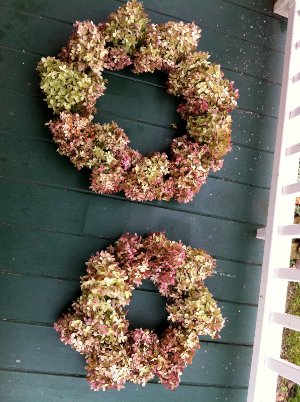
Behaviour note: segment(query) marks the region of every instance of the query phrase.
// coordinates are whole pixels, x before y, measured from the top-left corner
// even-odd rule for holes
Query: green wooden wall
[[[130,202],[121,195],[105,196],[92,194],[88,188],[88,173],[76,171],[68,160],[59,156],[44,123],[52,116],[42,98],[35,69],[38,61],[43,55],[56,55],[69,36],[74,21],[88,19],[99,22],[124,2],[117,0],[0,0],[1,93],[0,156],[1,187],[0,254],[1,282],[0,305],[0,400],[4,402],[84,402],[95,401],[118,402],[160,401],[241,402],[246,401],[260,279],[263,243],[255,238],[255,228],[265,225],[277,120],[286,26],[286,20],[272,14],[272,0],[145,0],[144,5],[154,22],[173,20],[195,21],[203,30],[199,48],[210,52],[212,60],[221,63],[225,74],[235,81],[240,91],[239,109],[233,113],[233,151],[227,156],[222,170],[212,174],[194,201],[188,204],[157,202]],[[220,340],[203,339],[201,349],[183,375],[181,384],[175,392],[167,391],[154,381],[144,387],[129,384],[124,391],[91,392],[86,382],[83,358],[60,342],[51,325],[79,293],[79,276],[84,273],[84,263],[90,254],[104,247],[127,231],[143,234],[164,229],[169,238],[205,249],[217,259],[217,274],[206,283],[222,307],[227,322]],[[133,146],[144,152],[167,150],[171,138],[177,133],[169,126],[178,120],[175,98],[165,94],[164,76],[160,74],[135,76],[128,71],[105,73],[109,82],[106,95],[99,101],[96,119],[101,122],[117,121],[129,135]],[[141,289],[136,290],[130,308],[131,325],[159,328],[165,321],[164,302],[150,283],[145,283]]]

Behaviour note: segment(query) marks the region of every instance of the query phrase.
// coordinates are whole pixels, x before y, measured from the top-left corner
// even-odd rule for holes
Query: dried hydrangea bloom
[[[121,306],[128,304],[130,300],[132,287],[128,283],[127,278],[124,274],[114,256],[107,252],[102,251],[91,257],[87,263],[87,275],[82,277],[81,278],[81,290],[86,293],[100,297],[116,299]],[[120,292],[121,288],[123,292]]]
[[[41,87],[46,95],[47,105],[57,113],[62,112],[59,119],[49,122],[55,140],[59,145],[59,153],[68,156],[78,169],[85,167],[91,169],[91,191],[103,194],[111,194],[123,191],[128,199],[139,201],[168,200],[174,199],[183,203],[190,202],[205,182],[210,170],[216,171],[222,167],[223,157],[231,148],[231,119],[228,114],[237,106],[238,91],[234,89],[233,83],[225,79],[219,65],[210,62],[208,53],[195,51],[201,30],[194,23],[168,22],[161,24],[151,24],[141,4],[136,0],[131,0],[109,16],[108,21],[96,25],[90,21],[76,22],[67,46],[62,49],[59,60],[50,57],[41,59],[38,68],[41,78]],[[171,150],[167,153],[156,152],[145,156],[130,147],[128,138],[124,131],[114,123],[101,125],[92,123],[96,101],[105,91],[105,81],[101,75],[103,68],[114,70],[122,69],[134,62],[133,73],[162,70],[168,74],[167,92],[181,98],[177,111],[186,122],[186,129],[171,144]]]
[[[199,346],[199,335],[208,335],[216,337],[224,324],[221,312],[212,296],[204,285],[204,279],[212,273],[215,264],[212,258],[202,250],[188,247],[179,242],[169,240],[164,233],[151,233],[144,239],[136,234],[126,233],[113,245],[91,257],[87,263],[87,274],[81,278],[81,288],[82,294],[72,305],[71,309],[58,320],[54,326],[63,342],[86,356],[87,366],[87,378],[93,390],[122,389],[127,380],[139,384],[144,384],[155,376],[170,390],[178,386],[181,374],[187,365],[192,363],[192,359]],[[149,277],[158,287],[159,292],[167,298],[167,308],[170,325],[160,337],[150,329],[141,329],[130,330],[124,307],[129,304],[134,284],[140,285],[141,281]]]
[[[115,254],[116,258],[119,263],[127,273],[129,283],[135,285],[139,286],[142,282],[142,280],[148,278],[150,274],[149,261],[149,257],[144,246],[144,242],[141,236],[139,236],[136,234],[131,234],[127,233],[127,234],[121,236],[115,243],[114,247],[110,246],[109,251]]]
[[[174,286],[169,289],[169,293],[172,298],[176,298],[181,297],[188,292],[194,291],[198,289],[203,285],[203,281],[208,277],[212,275],[215,269],[215,260],[202,249],[195,249],[189,246],[185,248],[185,259],[183,263],[178,267],[176,271],[175,282]]]
[[[101,166],[92,169],[90,189],[96,193],[105,194],[112,194],[121,191],[121,186],[126,177],[122,168],[116,164],[113,169],[113,172],[109,167]]]
[[[183,97],[188,102],[182,104],[179,110],[184,119],[188,115],[198,115],[208,110],[211,112],[224,111],[231,112],[237,105],[238,91],[233,89],[233,83],[226,79],[224,79],[224,75],[220,68],[220,65],[208,62],[209,54],[201,52],[196,52],[189,55],[170,72],[167,84],[168,92],[174,95]],[[196,107],[198,104],[198,110]]]
[[[196,49],[201,30],[198,26],[193,23],[173,22],[169,22],[161,24],[152,24],[148,26],[142,45],[134,56],[134,72],[138,73],[147,72],[153,72],[156,70],[161,70],[168,71],[189,54]]]
[[[79,116],[81,115],[63,112],[58,119],[49,122],[50,129],[53,135],[54,141],[59,145],[58,152],[62,155],[68,156],[77,168],[87,167],[93,169],[91,187],[95,192],[108,193],[113,193],[121,190],[120,186],[126,177],[126,172],[136,160],[140,158],[140,154],[129,147],[129,140],[124,131],[114,122],[102,125],[92,123],[89,118]]]
[[[123,342],[126,338],[126,333],[128,329],[128,322],[125,317],[127,313],[121,308],[129,303],[131,296],[131,292],[133,287],[129,285],[123,272],[120,268],[113,255],[104,251],[91,257],[87,264],[87,275],[81,278],[81,287],[82,295],[72,305],[72,309],[73,313],[66,313],[55,325],[55,329],[61,333],[61,338],[63,342],[70,345],[81,353],[85,353],[97,350],[103,344],[108,344],[118,342]]]
[[[174,390],[179,384],[182,373],[186,366],[191,363],[196,350],[200,348],[199,339],[196,331],[189,332],[179,326],[175,327],[170,326],[165,332],[163,337],[159,345],[159,353],[157,361],[156,372],[160,382],[168,389]]]
[[[91,179],[91,187],[93,191],[107,194],[114,193],[121,190],[126,177],[126,173],[133,164],[140,158],[140,154],[129,147],[129,140],[124,131],[114,122],[102,125],[96,124],[94,125],[96,134],[89,167],[93,169]]]
[[[110,47],[107,48],[108,53],[104,58],[104,62],[105,68],[109,69],[110,70],[120,70],[132,64],[132,61],[130,57],[125,49]]]
[[[211,159],[220,159],[231,150],[231,128],[232,120],[230,115],[224,114],[208,114],[210,115],[205,115],[193,117],[189,117],[187,123],[187,130],[190,136],[196,140],[199,143],[206,146],[208,151],[211,155]]]
[[[95,133],[90,124],[90,119],[85,117],[80,117],[79,114],[74,114],[66,112],[62,112],[58,119],[48,122],[54,140],[58,145],[58,152],[62,155],[69,157],[73,164],[80,170],[81,168],[89,166],[89,162],[93,156],[93,145],[95,138]]]
[[[93,110],[97,99],[104,93],[105,87],[103,78],[92,74],[88,75],[79,71],[74,63],[68,64],[52,57],[42,58],[38,65],[37,69],[40,75],[41,81],[40,86],[45,94],[48,105],[57,114],[64,111],[76,112],[80,110],[90,115]]]
[[[188,140],[187,135],[173,140],[171,147],[172,149],[172,164],[170,169],[171,175],[174,180],[175,190],[174,197],[177,201],[185,203],[191,201],[200,188],[205,182],[209,172],[210,166],[206,159],[207,152],[206,148],[194,142]]]
[[[125,51],[128,55],[132,55],[143,39],[146,28],[149,21],[147,14],[145,13],[141,3],[135,0],[127,2],[124,6],[119,8],[116,12],[110,14],[107,21],[104,26],[103,32],[106,38],[107,43],[112,47],[116,48],[120,48]],[[102,29],[101,25],[100,29]]]
[[[141,329],[136,329],[131,332],[129,340],[130,344],[129,354],[131,361],[131,370],[130,375],[131,381],[135,383],[144,385],[153,378],[155,374],[159,350],[159,339],[157,335],[153,331]]]
[[[164,233],[154,233],[147,238],[144,242],[145,247],[149,256],[149,267],[152,273],[150,277],[152,281],[156,284],[161,294],[168,297],[169,291],[169,287],[175,284],[175,278],[177,269],[185,262],[185,248],[181,242],[170,241]]]
[[[114,121],[110,123],[101,125],[99,124],[95,124],[94,127],[96,134],[94,146],[93,148],[94,160],[91,164],[91,166],[95,166],[99,165],[103,163],[110,164],[110,161],[113,157],[118,160],[120,164],[124,169],[128,169],[131,165],[131,154],[128,146],[130,142],[128,137],[125,133],[123,129],[118,126]]]
[[[106,347],[102,349],[101,355],[95,354],[89,354],[86,358],[87,379],[90,385],[91,389],[95,391],[111,389],[119,390],[123,388],[127,379],[130,374],[130,358],[124,344],[119,344],[112,347]]]
[[[70,63],[76,63],[78,70],[84,72],[88,69],[91,69],[94,74],[101,76],[101,73],[104,68],[104,59],[108,52],[105,48],[106,41],[104,36],[92,21],[77,22],[73,26],[73,31],[66,47],[63,47],[59,56],[61,60]]]
[[[188,331],[194,331],[199,335],[208,335],[215,339],[224,324],[224,320],[222,316],[220,308],[218,308],[216,303],[211,294],[205,286],[201,286],[196,290],[190,291],[187,296],[183,299],[178,298],[166,307],[169,314],[168,319],[173,323],[179,324]]]
[[[166,154],[164,153],[155,153],[147,157],[141,157],[136,163],[128,174],[123,184],[122,189],[127,197],[132,199],[141,201],[158,199],[163,200],[169,200],[174,196],[173,181],[169,176],[169,169],[170,163]]]

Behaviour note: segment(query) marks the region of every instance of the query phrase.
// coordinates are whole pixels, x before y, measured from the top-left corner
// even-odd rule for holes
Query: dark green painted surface
[[[151,383],[144,387],[132,384],[128,384],[125,390],[122,390],[122,399],[120,399],[120,393],[113,391],[102,393],[100,398],[98,394],[89,390],[86,382],[83,378],[65,377],[46,374],[31,374],[29,383],[28,375],[21,372],[0,372],[0,388],[6,396],[6,402],[24,402],[24,396],[25,394],[30,402],[40,402],[45,400],[67,402],[80,402],[87,401],[96,402],[100,401],[109,402],[114,402],[118,400],[134,402],[138,402],[145,401],[149,402],[166,401],[174,402],[191,401],[223,401],[240,402],[246,400],[246,390],[244,389],[213,387],[206,386],[200,387],[185,385],[180,386],[175,392],[167,391],[161,388],[161,385]]]
[[[72,22],[89,18],[98,22],[124,2],[116,0],[53,0],[0,0],[0,106],[1,110],[0,139],[0,212],[0,268],[1,272],[0,315],[0,400],[11,402],[54,402],[58,401],[81,402],[100,400],[114,402],[194,401],[199,402],[225,401],[242,402],[246,401],[260,279],[263,243],[255,239],[256,228],[265,224],[266,218],[278,109],[286,27],[286,20],[272,14],[272,0],[150,0],[145,0],[144,5],[155,23],[172,20],[196,21],[203,29],[199,49],[210,51],[212,60],[221,63],[226,75],[235,80],[240,92],[239,109],[233,112],[233,151],[227,156],[222,170],[209,176],[206,184],[193,202],[184,205],[173,202],[129,202],[120,194],[109,196],[94,195],[88,189],[88,171],[77,172],[67,159],[59,156],[44,123],[52,117],[42,99],[35,70],[37,62],[42,55],[55,55],[69,36]],[[167,392],[154,380],[144,388],[130,384],[121,392],[93,393],[86,384],[83,358],[60,342],[52,327],[54,321],[79,293],[79,277],[84,274],[84,263],[91,254],[105,247],[122,233],[128,231],[144,234],[164,229],[169,238],[206,249],[217,259],[217,273],[206,281],[228,320],[219,340],[202,339],[202,347],[182,377],[182,383],[175,392]],[[116,73],[107,73],[108,84],[107,93],[98,103],[99,110],[95,118],[99,122],[117,121],[126,131],[134,147],[145,153],[166,150],[171,139],[180,134],[171,128],[171,123],[177,122],[176,99],[166,94],[163,74],[134,75],[128,70]],[[145,282],[135,293],[128,311],[132,327],[152,327],[159,330],[165,325],[165,303],[151,283]]]
[[[4,366],[11,369],[32,370],[43,372],[62,374],[70,373],[70,374],[83,376],[85,372],[84,368],[85,364],[83,356],[68,347],[64,346],[59,340],[58,336],[51,327],[38,325],[34,325],[20,323],[8,322],[1,322],[0,329],[2,346],[1,358]],[[182,382],[189,384],[206,384],[234,386],[243,387],[247,386],[249,365],[251,360],[252,347],[246,346],[209,343],[203,341],[201,349],[196,354],[193,365],[188,367],[184,372],[182,376]],[[120,401],[123,395],[120,394]]]

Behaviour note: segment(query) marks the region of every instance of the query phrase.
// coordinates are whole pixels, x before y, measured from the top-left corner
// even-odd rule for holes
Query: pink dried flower
[[[184,263],[185,257],[185,249],[181,242],[177,242],[168,240],[164,233],[154,233],[146,238],[144,242],[144,247],[146,248],[149,260],[149,267],[152,273],[150,277],[157,286],[161,294],[168,297],[169,291],[169,287],[175,284],[175,278],[177,269]]]
[[[205,182],[210,170],[219,170],[223,163],[222,157],[231,150],[231,119],[228,114],[237,106],[238,91],[234,89],[233,82],[225,79],[219,65],[210,62],[208,53],[195,52],[201,30],[194,23],[170,22],[159,24],[151,24],[141,4],[136,0],[131,0],[109,16],[107,21],[96,25],[91,21],[76,22],[68,44],[62,49],[59,60],[50,57],[42,59],[37,67],[41,77],[41,87],[46,95],[48,105],[57,113],[62,112],[59,119],[50,122],[50,128],[59,147],[59,153],[68,156],[78,169],[85,167],[91,169],[91,190],[103,194],[111,194],[123,191],[129,199],[140,201],[162,200],[168,201],[173,198],[182,203],[190,202]],[[134,63],[133,73],[161,71],[168,72],[167,90],[171,94],[182,98],[177,110],[183,119],[187,121],[186,133],[172,142],[170,155],[158,152],[145,156],[130,148],[128,136],[114,123],[101,125],[92,123],[96,101],[105,91],[105,81],[101,75],[103,68],[119,70]]]
[[[131,58],[130,58],[125,50],[121,48],[108,47],[107,50],[108,50],[108,54],[106,55],[104,59],[105,67],[106,68],[110,70],[120,70],[132,64]]]
[[[95,25],[92,21],[77,22],[73,26],[73,31],[66,47],[63,47],[59,56],[61,60],[70,63],[76,63],[78,70],[84,72],[88,69],[92,70],[94,74],[101,76],[101,73],[104,68],[104,59],[108,52],[105,48],[105,37]]]
[[[161,70],[168,71],[174,67],[179,62],[196,49],[201,30],[194,23],[172,22],[168,22],[163,24],[153,24],[149,25],[144,37],[143,44],[135,54],[134,63],[134,72],[138,73],[147,72],[153,72],[156,70]]]
[[[195,331],[189,332],[180,327],[181,326],[175,327],[170,326],[164,333],[159,346],[159,353],[157,361],[156,374],[158,377],[160,382],[168,389],[174,390],[179,384],[181,375],[186,366],[191,363],[196,350],[200,348],[199,339],[197,334]]]
[[[172,164],[170,170],[171,175],[174,180],[175,190],[174,198],[180,202],[184,202],[185,203],[191,201],[200,188],[205,182],[209,171],[210,165],[206,160],[207,150],[205,147],[201,146],[194,142],[189,141],[187,135],[173,140],[171,147],[172,149]]]
[[[122,189],[127,197],[131,199],[140,201],[157,199],[162,200],[169,200],[174,196],[173,180],[170,176],[169,168],[170,164],[167,155],[164,153],[155,153],[153,154],[139,159],[128,173],[126,179],[123,183]]]
[[[54,140],[59,146],[58,151],[61,155],[68,156],[72,162],[79,170],[83,167],[88,166],[93,154],[93,143],[95,139],[95,134],[90,123],[90,119],[85,117],[81,117],[77,114],[73,114],[65,112],[61,112],[59,118],[48,123]]]
[[[91,257],[87,263],[87,274],[81,278],[81,287],[82,295],[72,304],[72,308],[55,323],[54,327],[63,342],[86,356],[87,366],[87,378],[93,390],[120,389],[124,387],[126,380],[139,384],[144,384],[156,375],[161,383],[172,390],[178,386],[181,374],[187,365],[192,363],[193,354],[200,347],[198,335],[208,335],[216,337],[224,324],[220,309],[203,283],[204,279],[211,274],[214,268],[214,260],[202,250],[185,246],[180,242],[171,241],[162,233],[152,233],[145,238],[127,233],[113,245]],[[129,330],[124,307],[129,304],[134,284],[139,285],[144,278],[150,278],[157,284],[159,292],[167,298],[168,319],[171,323],[159,339],[153,331],[144,329]]]
[[[155,374],[158,354],[159,343],[159,339],[156,334],[149,330],[140,329],[136,329],[133,331],[131,331],[129,341],[130,345],[129,350],[129,354],[131,361],[131,365],[130,380],[137,384],[141,384],[145,385],[149,380],[153,378]]]

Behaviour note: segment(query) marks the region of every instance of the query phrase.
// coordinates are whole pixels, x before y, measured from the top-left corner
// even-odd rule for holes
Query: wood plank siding
[[[265,226],[271,177],[286,32],[286,21],[272,13],[272,0],[145,0],[144,5],[154,23],[172,20],[194,21],[203,29],[199,49],[210,52],[212,61],[220,63],[227,77],[234,80],[240,91],[239,109],[233,112],[233,151],[226,157],[223,169],[210,175],[206,184],[191,203],[181,204],[174,202],[130,202],[121,194],[109,196],[93,194],[89,189],[88,172],[78,172],[67,159],[58,155],[46,123],[52,116],[42,98],[35,69],[39,59],[45,55],[56,55],[69,37],[74,21],[88,19],[99,22],[125,2],[117,0],[0,0],[0,105],[1,113],[0,136],[0,243],[1,292],[0,297],[0,400],[4,402],[86,402],[95,401],[118,402],[176,402],[241,402],[246,401],[257,307],[263,248],[263,242],[255,238],[256,228]],[[94,393],[85,381],[84,358],[61,343],[52,327],[60,314],[79,294],[79,278],[85,271],[84,263],[92,253],[105,247],[127,231],[142,234],[163,229],[169,238],[204,249],[217,259],[217,274],[206,282],[219,303],[227,320],[221,339],[212,341],[205,336],[192,364],[183,372],[181,385],[175,392],[167,391],[154,380],[144,387],[128,384],[125,390]],[[105,72],[108,82],[106,95],[99,100],[96,121],[107,122],[114,120],[127,132],[133,146],[144,153],[167,150],[177,132],[170,125],[179,121],[176,111],[177,100],[166,93],[163,74],[144,74],[137,76],[126,70],[119,72]],[[165,322],[164,302],[151,283],[145,282],[134,294],[129,313],[131,326],[159,329]]]

